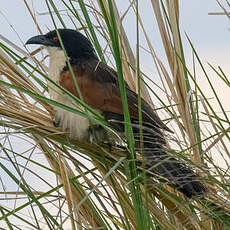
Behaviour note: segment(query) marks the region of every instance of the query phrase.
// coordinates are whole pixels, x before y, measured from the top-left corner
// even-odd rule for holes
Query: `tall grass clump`
[[[230,157],[229,146],[230,130],[228,114],[221,101],[219,93],[206,68],[210,68],[218,79],[229,87],[230,82],[221,67],[215,68],[212,64],[206,65],[199,56],[199,51],[189,37],[181,33],[180,24],[179,0],[170,1],[154,0],[147,2],[152,8],[152,19],[157,27],[152,27],[160,35],[163,55],[158,54],[148,33],[140,9],[140,4],[147,4],[142,1],[127,1],[126,9],[122,15],[116,2],[111,0],[66,1],[62,0],[58,1],[45,0],[46,14],[52,24],[52,30],[56,28],[73,28],[85,34],[94,45],[100,59],[117,70],[120,89],[123,102],[126,127],[127,147],[90,143],[74,140],[53,125],[54,114],[53,105],[89,118],[109,129],[108,125],[102,116],[59,86],[47,76],[47,53],[42,47],[31,52],[1,36],[0,51],[0,94],[1,156],[0,167],[1,183],[0,228],[5,229],[165,229],[186,229],[193,230],[230,229],[229,175]],[[167,181],[158,178],[146,168],[141,153],[135,152],[134,141],[127,105],[124,80],[129,84],[130,88],[139,94],[138,106],[141,111],[140,97],[144,98],[148,102],[174,133],[166,136],[167,144],[172,153],[184,162],[198,174],[201,181],[208,190],[203,198],[188,199],[171,186]],[[58,87],[75,100],[76,106],[70,107],[50,99],[48,93]],[[47,32],[36,16],[36,9],[26,1],[23,2],[38,32],[42,34]],[[213,97],[211,101],[200,85],[197,76],[197,69],[201,70],[208,84]],[[143,67],[144,55],[149,56],[156,72],[156,76],[147,73]],[[193,62],[191,67],[186,59],[183,36],[193,53]],[[135,38],[130,39],[128,29],[124,26],[126,18],[132,18]],[[141,113],[139,113],[139,121],[141,127]]]

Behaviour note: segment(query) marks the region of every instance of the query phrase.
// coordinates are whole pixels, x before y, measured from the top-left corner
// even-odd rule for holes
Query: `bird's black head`
[[[89,40],[82,34],[81,33],[71,29],[58,29],[59,33],[68,57],[71,59],[98,59],[93,46]],[[26,45],[29,44],[38,44],[43,45],[47,47],[57,47],[58,49],[62,49],[56,30],[53,30],[44,35],[41,35],[35,36],[29,39],[26,43]]]

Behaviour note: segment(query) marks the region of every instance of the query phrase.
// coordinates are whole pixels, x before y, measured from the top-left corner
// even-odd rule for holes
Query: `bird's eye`
[[[53,39],[53,42],[56,42],[54,43],[58,42],[58,37],[53,37],[52,41]]]

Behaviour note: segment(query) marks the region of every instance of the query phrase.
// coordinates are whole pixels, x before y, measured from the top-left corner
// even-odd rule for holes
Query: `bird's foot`
[[[60,121],[55,121],[54,119],[53,124],[55,127],[59,127],[60,123]]]
[[[59,114],[57,113],[56,112],[55,117],[53,123],[53,124],[55,127],[59,127],[61,124],[61,117],[57,115]]]
[[[99,125],[91,125],[88,129],[88,137],[90,142],[93,143],[93,142],[97,143],[101,143],[105,142],[105,141],[107,138],[106,130],[101,126]]]

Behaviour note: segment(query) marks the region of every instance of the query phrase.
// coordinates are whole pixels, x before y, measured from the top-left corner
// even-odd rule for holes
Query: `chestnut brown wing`
[[[73,70],[84,102],[94,109],[104,112],[111,112],[116,114],[123,115],[123,107],[118,83],[117,76],[116,72],[105,64],[101,62],[99,63],[96,61],[87,62],[81,63],[77,65],[73,65]],[[142,99],[141,107],[142,109],[142,116],[143,122],[149,123],[153,126],[169,131],[171,131],[160,119],[158,116],[147,103]],[[131,118],[138,120],[138,95],[134,92],[126,85],[126,89],[128,104],[129,113]],[[60,80],[60,85],[79,98],[79,95],[77,91],[74,83],[73,78],[69,70],[66,70],[61,73]]]

